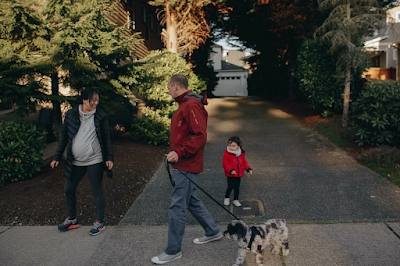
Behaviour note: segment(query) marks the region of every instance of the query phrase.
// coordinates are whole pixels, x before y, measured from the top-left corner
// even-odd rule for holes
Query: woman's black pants
[[[68,178],[65,183],[65,193],[69,219],[75,219],[77,215],[76,214],[76,197],[75,193],[77,189],[79,183],[87,171],[90,180],[91,188],[94,198],[96,206],[97,212],[97,221],[103,223],[104,217],[105,204],[105,200],[102,183],[103,179],[103,162],[88,166],[77,166],[73,165],[72,173],[69,180]]]

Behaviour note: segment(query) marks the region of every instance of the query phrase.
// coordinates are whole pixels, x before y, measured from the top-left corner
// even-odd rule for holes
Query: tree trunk
[[[344,93],[343,98],[344,98],[343,103],[343,108],[342,123],[342,127],[347,127],[347,123],[349,118],[348,112],[349,114],[350,95],[351,74],[351,69],[349,64],[348,64],[346,72],[345,85]]]
[[[397,44],[397,48],[396,46],[397,52],[397,60],[396,75],[396,80],[399,81],[400,79],[400,44]]]
[[[59,96],[59,86],[58,71],[55,71],[51,73],[51,81],[52,95],[55,96]],[[61,119],[61,114],[60,101],[58,100],[52,100],[53,108],[53,112],[55,115],[54,119],[55,118],[57,122],[61,124],[62,118]]]
[[[62,123],[62,117],[60,105],[60,101],[55,99],[56,100],[52,100],[53,108],[52,116],[50,119],[52,120],[49,126],[51,127],[52,133],[54,138],[59,139],[60,135],[61,135]],[[58,72],[56,69],[55,71],[51,73],[51,81],[52,95],[55,96],[59,96],[59,85]]]
[[[169,9],[169,4],[167,4],[166,11],[166,18],[167,44],[166,43],[167,50],[173,53],[178,53],[178,45],[177,26],[177,19],[175,14],[171,12],[170,7]]]
[[[342,123],[342,127],[345,128],[347,127],[347,123],[349,118],[348,112],[349,114],[350,94],[351,74],[351,67],[350,63],[347,63],[346,74],[345,82],[345,86],[343,98],[343,108]],[[350,1],[349,2],[348,0],[346,9],[347,20],[349,21],[351,16]]]

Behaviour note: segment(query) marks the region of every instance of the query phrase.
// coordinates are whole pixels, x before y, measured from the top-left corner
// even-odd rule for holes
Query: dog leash
[[[164,158],[164,163],[166,167],[169,177],[171,184],[174,188],[175,185],[175,182],[174,182],[171,174],[169,165],[170,163],[168,161],[166,155]]]
[[[178,169],[177,169],[180,173],[184,175],[187,179],[199,189],[211,199],[237,220],[241,220],[216,200],[202,188],[196,183],[190,179],[187,175]],[[164,161],[165,165],[166,166],[170,181],[172,186],[175,186],[175,182],[173,180],[170,170],[169,164],[172,164],[165,158],[167,157],[164,157]]]

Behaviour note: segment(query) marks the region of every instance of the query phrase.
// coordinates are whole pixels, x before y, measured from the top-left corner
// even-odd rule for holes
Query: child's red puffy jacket
[[[237,157],[236,155],[225,150],[225,152],[223,156],[223,165],[226,178],[227,177],[243,177],[244,173],[244,170],[248,171],[251,170],[251,169],[248,163],[245,158],[246,153],[243,149],[241,154]],[[231,174],[234,169],[236,171],[236,175]]]

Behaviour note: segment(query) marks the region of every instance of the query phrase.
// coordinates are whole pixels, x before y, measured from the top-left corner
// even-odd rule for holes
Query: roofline
[[[376,42],[380,42],[380,41],[388,38],[389,36],[390,35],[387,35],[379,37],[366,41],[364,44],[366,46]]]
[[[214,46],[218,47],[223,48],[222,46],[215,43],[214,43],[210,46]]]

